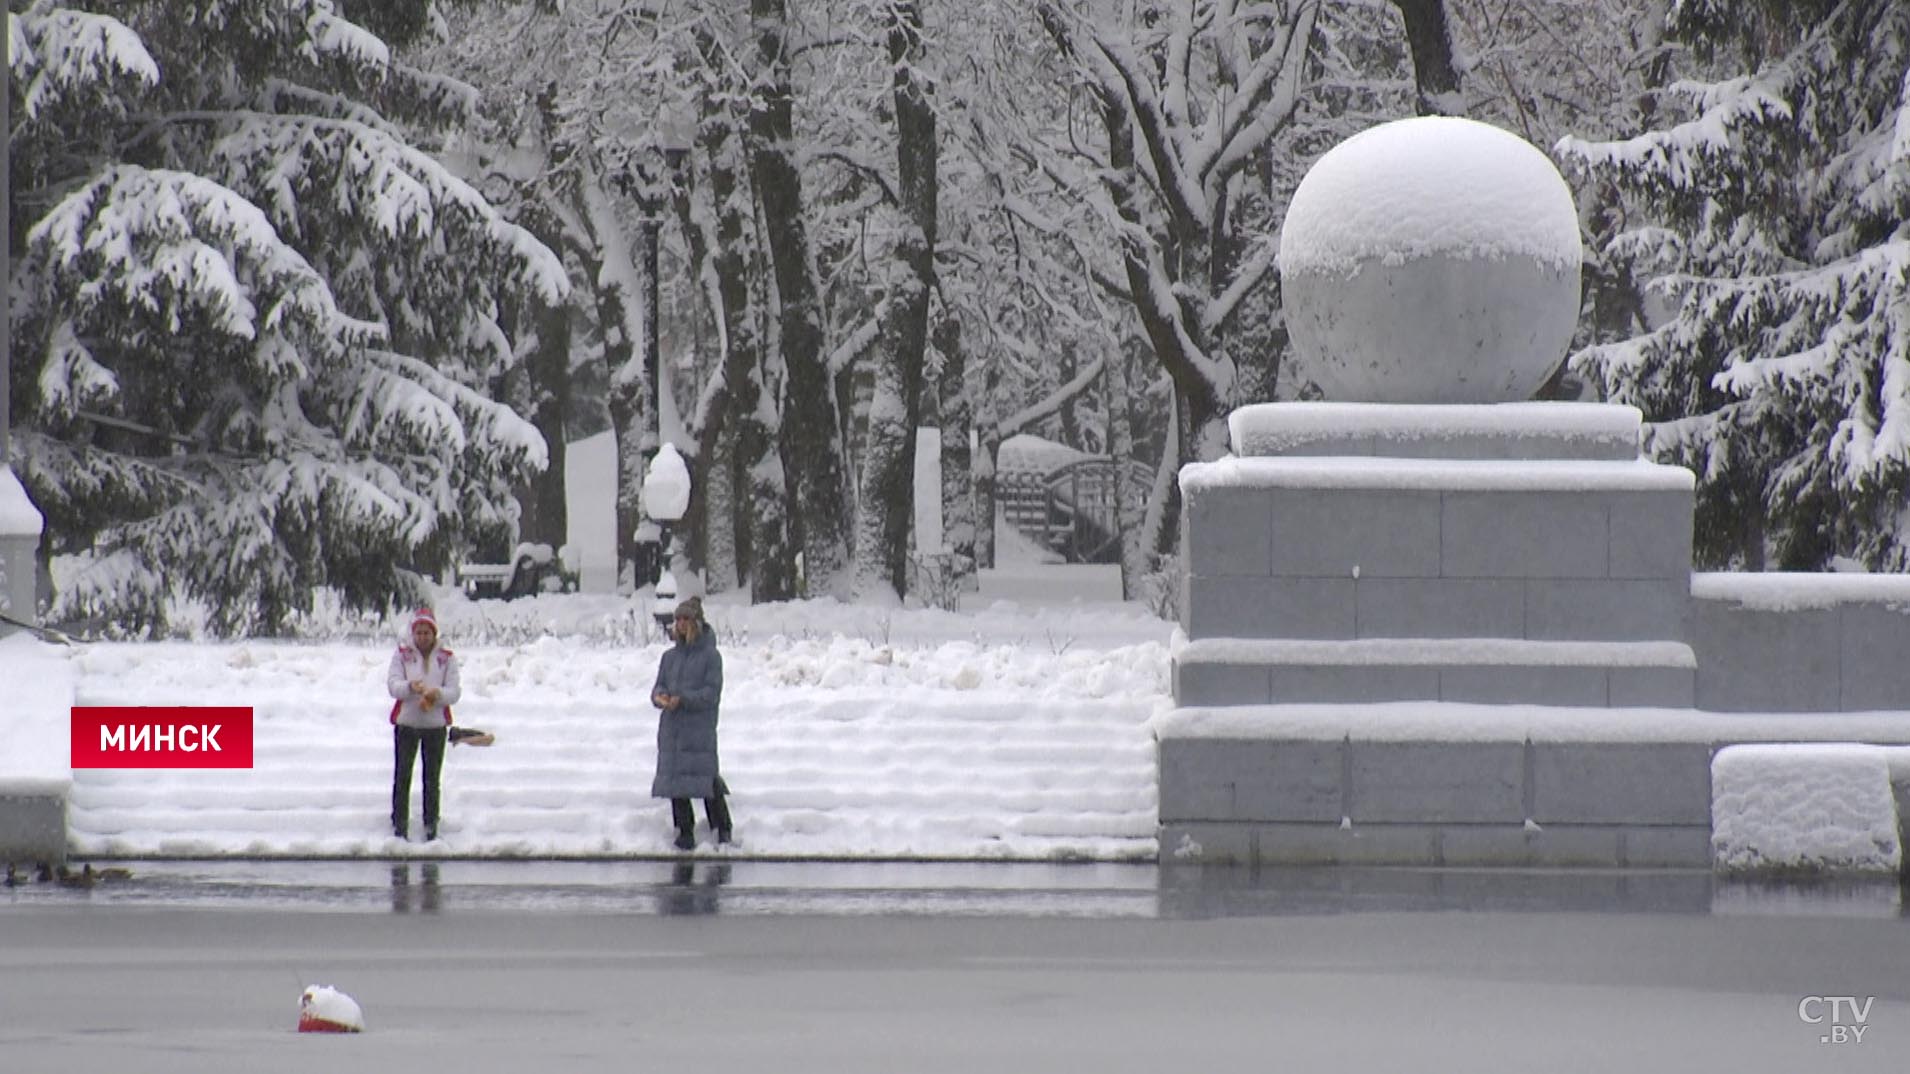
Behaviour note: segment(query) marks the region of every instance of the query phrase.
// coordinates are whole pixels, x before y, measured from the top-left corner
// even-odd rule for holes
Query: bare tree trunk
[[[1001,439],[999,416],[996,411],[1000,375],[993,363],[968,362],[965,379],[968,398],[980,401],[975,417],[977,436],[976,451],[972,466],[976,527],[976,564],[978,569],[994,569],[997,565],[996,495],[997,483],[997,462]]]
[[[937,394],[943,458],[941,485],[945,541],[950,551],[952,580],[957,593],[975,589],[978,533],[974,470],[975,456],[969,441],[974,426],[973,405],[966,383],[967,360],[962,346],[960,322],[951,316],[943,316],[935,327],[935,344],[943,360]]]
[[[1140,596],[1142,579],[1147,572],[1148,550],[1142,539],[1141,526],[1144,498],[1134,496],[1128,486],[1127,473],[1134,454],[1133,432],[1130,410],[1130,385],[1125,354],[1113,354],[1104,365],[1104,384],[1108,427],[1108,452],[1115,466],[1114,499],[1120,542],[1121,583],[1123,599],[1132,600]]]
[[[1168,305],[1180,301],[1173,295],[1162,293],[1156,275],[1150,272],[1144,240],[1132,237],[1146,234],[1139,207],[1137,188],[1143,180],[1134,153],[1134,135],[1131,118],[1123,102],[1102,93],[1100,110],[1109,135],[1111,174],[1106,180],[1113,204],[1132,236],[1123,243],[1123,262],[1141,322],[1154,352],[1172,379],[1178,417],[1177,456],[1184,460],[1208,460],[1224,454],[1228,434],[1226,424],[1229,401],[1217,393],[1217,384],[1195,371],[1206,347],[1196,330],[1200,319],[1183,310],[1178,318]],[[1182,250],[1204,245],[1204,237],[1175,225],[1168,231],[1173,247]],[[1179,499],[1177,485],[1163,520],[1169,541],[1177,534]]]
[[[543,471],[530,477],[521,496],[520,540],[549,544],[554,550],[568,539],[568,517],[565,484],[567,443],[565,416],[570,404],[570,312],[567,305],[539,305],[534,310],[536,346],[525,365],[530,406],[526,416],[546,439],[549,463]],[[554,250],[558,244],[545,241]]]
[[[751,0],[751,15],[757,34],[759,63],[748,120],[750,176],[762,208],[776,286],[780,348],[787,379],[785,413],[780,428],[796,500],[802,504],[802,540],[809,595],[843,595],[849,580],[851,504],[838,409],[824,350],[824,331],[817,287],[811,269],[800,174],[794,161],[793,105],[785,44],[786,14],[783,0]]]
[[[1460,97],[1461,79],[1455,63],[1445,0],[1391,0],[1402,14],[1413,61],[1416,90],[1417,111],[1419,115],[1463,115],[1463,102]]]
[[[917,66],[923,57],[921,11],[914,0],[895,0],[887,7],[891,20],[888,37],[896,118],[899,191],[905,222],[896,253],[905,268],[890,300],[870,413],[856,548],[857,596],[868,596],[885,586],[897,599],[907,595],[909,580],[908,547],[914,520],[914,472],[927,340],[929,299],[933,288],[938,202],[936,122],[929,100],[933,90]]]

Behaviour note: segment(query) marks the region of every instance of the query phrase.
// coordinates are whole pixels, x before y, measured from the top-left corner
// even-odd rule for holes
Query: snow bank
[[[1903,864],[1901,838],[1886,752],[1878,747],[1847,744],[1736,745],[1720,751],[1713,760],[1713,850],[1717,864],[1729,870],[1790,869],[1896,873]]]

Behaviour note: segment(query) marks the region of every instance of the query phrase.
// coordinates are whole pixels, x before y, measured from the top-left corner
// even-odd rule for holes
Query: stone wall
[[[1910,709],[1910,576],[1891,576],[1719,573],[1693,576],[1693,647],[1697,657],[1696,706],[1712,711],[1821,712]]]

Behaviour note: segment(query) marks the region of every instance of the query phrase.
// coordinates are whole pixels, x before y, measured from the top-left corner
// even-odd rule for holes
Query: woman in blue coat
[[[701,600],[692,597],[677,605],[673,623],[674,646],[663,653],[650,700],[660,710],[657,743],[657,765],[651,793],[655,797],[670,799],[677,836],[674,846],[683,850],[695,849],[693,798],[704,798],[707,819],[719,845],[731,842],[732,822],[725,800],[727,789],[720,775],[717,744],[717,724],[723,682],[722,663],[713,635],[702,618]]]

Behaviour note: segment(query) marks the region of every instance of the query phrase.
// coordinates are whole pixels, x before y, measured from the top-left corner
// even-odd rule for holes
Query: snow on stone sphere
[[[687,466],[674,444],[665,442],[659,449],[647,469],[642,494],[645,515],[660,521],[675,521],[682,518],[687,509],[691,491],[691,481]]]
[[[1578,317],[1581,244],[1573,196],[1546,155],[1515,135],[1473,120],[1426,116],[1383,124],[1350,138],[1317,161],[1297,189],[1285,218],[1279,255],[1284,299],[1294,348],[1293,384],[1314,386],[1327,400],[1406,403],[1510,402],[1530,398],[1560,363]]]

